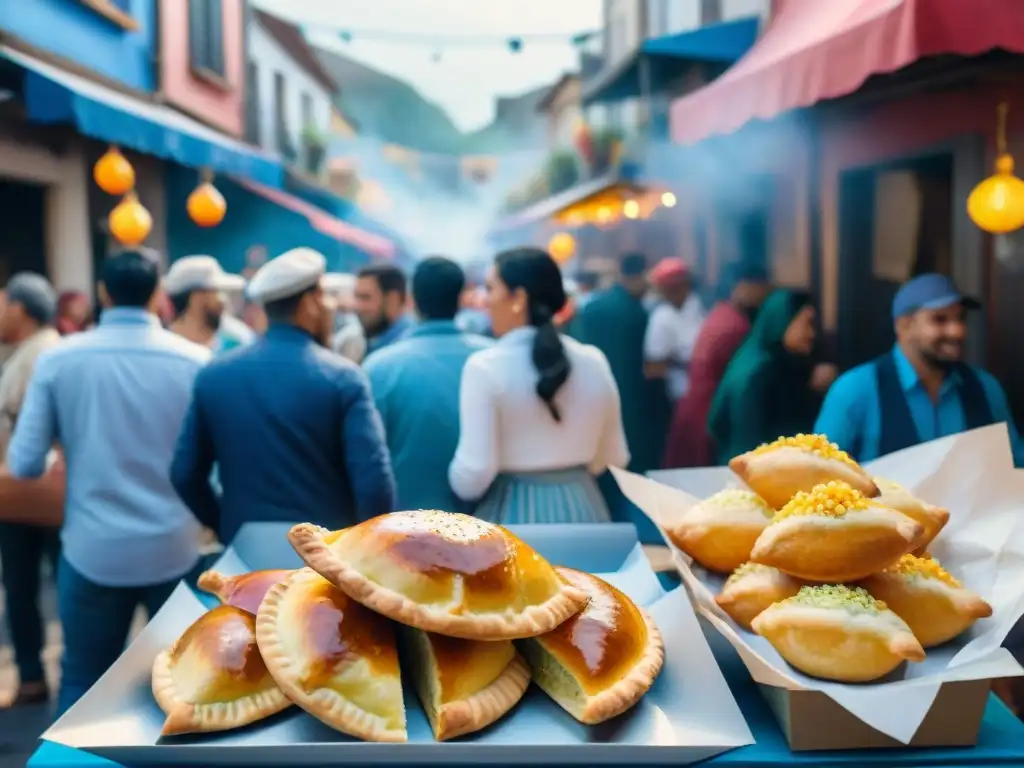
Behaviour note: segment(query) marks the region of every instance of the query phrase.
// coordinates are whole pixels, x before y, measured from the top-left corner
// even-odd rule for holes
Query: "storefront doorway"
[[[46,187],[0,178],[0,286],[4,285],[11,276],[22,271],[30,271],[46,275],[45,205]]]

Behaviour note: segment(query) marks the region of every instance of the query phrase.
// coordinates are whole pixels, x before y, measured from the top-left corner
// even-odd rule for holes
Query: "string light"
[[[308,38],[310,32],[335,35],[344,43],[361,42],[375,42],[409,46],[420,46],[436,50],[454,47],[505,47],[512,53],[519,53],[528,45],[569,45],[580,47],[603,33],[599,31],[588,31],[572,33],[544,33],[497,36],[491,35],[444,35],[369,29],[344,29],[321,24],[305,24],[302,29]]]

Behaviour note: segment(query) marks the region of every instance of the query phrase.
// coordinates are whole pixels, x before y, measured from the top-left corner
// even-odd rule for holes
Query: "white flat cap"
[[[326,260],[324,256],[313,249],[303,247],[290,250],[272,259],[260,268],[251,279],[248,286],[247,294],[250,301],[264,304],[295,296],[314,287],[326,273]]]
[[[193,291],[241,291],[245,286],[245,280],[241,276],[226,273],[215,258],[205,255],[194,255],[181,258],[172,263],[162,282],[164,291],[170,295],[178,295]]]

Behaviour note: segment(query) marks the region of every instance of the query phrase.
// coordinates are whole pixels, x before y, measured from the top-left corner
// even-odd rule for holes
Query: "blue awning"
[[[230,138],[167,106],[132,97],[34,58],[9,47],[0,45],[0,55],[25,70],[24,99],[29,120],[38,123],[72,123],[82,135],[195,168],[208,167],[217,172],[249,178],[269,186],[282,186],[283,170],[279,161],[261,150]]]
[[[684,74],[692,64],[702,62],[727,67],[739,60],[753,45],[757,38],[760,24],[759,16],[740,19],[712,24],[686,32],[646,40],[632,55],[585,87],[583,98],[584,104],[617,102],[641,96],[641,61],[648,67],[650,93],[657,93],[669,82]]]

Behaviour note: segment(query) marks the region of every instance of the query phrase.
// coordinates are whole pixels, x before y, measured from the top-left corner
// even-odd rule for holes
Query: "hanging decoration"
[[[124,198],[111,212],[108,221],[110,233],[121,244],[127,246],[135,246],[141,244],[148,236],[152,228],[152,218],[149,212],[139,201],[135,191],[129,191]]]
[[[126,194],[135,187],[135,173],[132,166],[117,147],[111,146],[107,151],[95,164],[93,170],[93,178],[101,190],[108,194],[115,196],[121,196]]]
[[[207,169],[202,172],[202,181],[188,197],[186,205],[188,215],[194,223],[201,227],[208,228],[216,226],[221,223],[226,213],[226,202],[223,196],[212,183],[213,177],[212,172]]]
[[[593,133],[589,124],[581,118],[577,123],[574,133],[573,140],[573,145],[581,159],[589,166],[593,165],[594,159],[594,148]]]
[[[967,203],[967,212],[972,221],[983,231],[994,234],[1005,234],[1024,227],[1024,181],[1015,175],[1014,159],[1007,150],[1006,125],[1009,105],[1004,102],[998,106],[997,117],[995,174],[980,182],[970,193]]]
[[[549,240],[547,249],[553,260],[560,265],[563,265],[572,259],[575,254],[576,248],[576,242],[574,237],[568,232],[558,232]]]
[[[368,42],[424,47],[436,51],[457,47],[503,47],[513,54],[520,53],[526,46],[545,45],[571,45],[579,49],[603,33],[596,30],[568,33],[554,33],[520,34],[503,36],[487,35],[452,35],[364,29],[344,29],[322,24],[305,24],[305,31],[336,35],[343,43]]]

